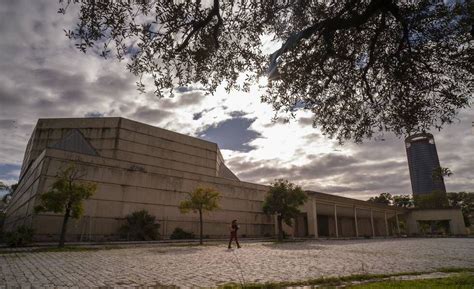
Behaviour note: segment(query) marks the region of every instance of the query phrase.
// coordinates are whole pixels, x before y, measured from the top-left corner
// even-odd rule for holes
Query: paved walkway
[[[227,250],[224,244],[219,246],[189,247],[175,247],[168,245],[122,249],[74,252],[32,252],[0,254],[0,288],[20,287],[55,287],[64,286],[81,288],[86,287],[117,287],[173,285],[184,287],[209,287],[228,282],[238,282],[295,281],[321,277],[338,276],[367,273],[391,273],[417,271],[429,271],[446,267],[467,267],[474,268],[474,238],[447,238],[443,239],[407,239],[310,241],[302,243],[287,243],[283,244],[263,243],[243,244],[243,249]]]

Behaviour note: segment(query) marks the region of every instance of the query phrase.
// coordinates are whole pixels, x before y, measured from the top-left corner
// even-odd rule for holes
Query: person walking
[[[233,220],[231,223],[230,228],[230,238],[229,242],[228,249],[231,249],[231,244],[233,239],[235,239],[236,245],[237,243],[237,248],[241,248],[241,246],[239,244],[237,237],[237,232],[239,228],[238,223],[237,225],[237,220]]]

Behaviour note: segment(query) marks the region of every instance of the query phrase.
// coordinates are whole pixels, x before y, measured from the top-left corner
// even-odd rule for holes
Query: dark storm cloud
[[[121,75],[113,74],[107,73],[109,74],[100,75],[94,83],[98,84],[98,88],[111,90],[111,92],[122,91],[132,91],[136,90],[136,87],[131,80],[132,80]]]
[[[19,93],[16,89],[16,91],[11,88],[6,86],[0,81],[0,102],[2,105],[2,107],[14,107],[20,105],[24,103],[23,99],[17,94]]]
[[[228,162],[228,165],[238,174],[239,178],[251,181],[258,181],[262,179],[268,183],[275,179],[280,178],[288,179],[293,182],[303,184],[305,189],[334,193],[360,193],[369,191],[398,193],[408,193],[407,189],[410,185],[408,177],[400,172],[402,169],[399,162],[392,161],[382,162],[378,164],[366,163],[361,162],[354,157],[329,153],[318,156],[313,156],[311,162],[307,164],[298,166],[283,167],[277,160],[252,162],[237,158]],[[324,185],[327,181],[339,183],[337,185]]]
[[[0,119],[0,129],[11,129],[15,126],[16,120],[10,119]]]
[[[242,111],[233,111],[228,114],[233,118],[242,118],[246,116],[247,114],[246,112]]]
[[[172,113],[168,111],[159,109],[156,109],[150,108],[146,106],[142,106],[137,108],[135,112],[131,115],[131,118],[134,119],[145,122],[150,123],[156,123],[160,122],[168,117],[172,115]]]
[[[301,126],[312,126],[313,124],[313,118],[307,117],[301,117],[298,121]]]
[[[194,91],[202,91],[202,89],[197,87],[191,86],[180,86],[175,89],[178,93],[186,93]]]
[[[168,109],[174,109],[199,104],[204,100],[205,96],[202,92],[198,91],[197,92],[193,92],[181,94],[176,97],[176,101],[172,101],[175,100],[170,98],[165,98],[161,99],[159,103],[161,108]]]
[[[260,136],[260,134],[253,130],[249,129],[250,125],[255,121],[254,119],[242,118],[238,117],[223,121],[213,126],[208,127],[199,133],[198,137],[217,143],[221,149],[227,149],[236,151],[249,152],[254,148],[248,143]]]
[[[280,178],[290,178],[297,180],[313,179],[319,177],[325,177],[338,175],[345,171],[356,167],[357,160],[354,157],[335,154],[312,155],[311,163],[305,165],[284,167],[280,164],[274,164],[279,161],[277,159],[269,161],[251,162],[240,159],[232,159],[228,162],[229,166],[237,172],[241,178],[245,179],[250,178],[260,179],[261,178],[271,179]]]
[[[85,77],[81,74],[76,74],[64,71],[58,69],[46,68],[40,68],[32,71],[29,77],[33,78],[37,84],[49,88],[57,88],[55,89],[64,88],[73,88],[82,87],[86,82]]]

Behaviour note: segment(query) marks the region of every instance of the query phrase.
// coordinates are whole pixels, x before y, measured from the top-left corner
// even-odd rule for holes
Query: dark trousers
[[[241,246],[239,245],[236,232],[231,232],[229,243],[228,247],[231,248],[232,239],[233,241],[234,239],[236,243],[238,248],[239,247]]]

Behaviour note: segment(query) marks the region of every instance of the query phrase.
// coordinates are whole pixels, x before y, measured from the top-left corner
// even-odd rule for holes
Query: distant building
[[[433,178],[433,171],[440,167],[440,164],[433,135],[428,133],[422,133],[413,135],[405,139],[405,143],[412,188],[413,195],[428,194],[434,191],[446,192],[445,184],[443,178],[439,179]]]

